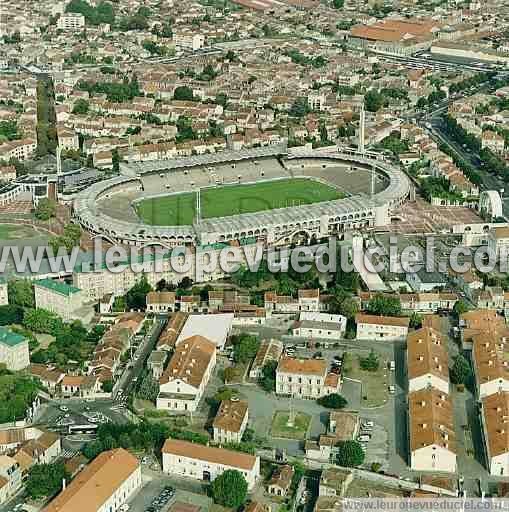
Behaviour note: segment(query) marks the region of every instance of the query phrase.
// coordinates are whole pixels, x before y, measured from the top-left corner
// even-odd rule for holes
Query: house
[[[274,471],[270,480],[267,485],[268,493],[277,496],[287,496],[290,490],[291,485],[294,473],[294,468],[290,465],[284,465],[282,466],[278,466]]]
[[[407,352],[408,386],[409,392],[416,391],[430,387],[434,388],[445,393],[449,393],[449,379],[448,356],[446,339],[441,334],[441,333],[430,327],[424,327],[409,334],[407,340]]]
[[[353,480],[353,475],[352,471],[332,466],[322,470],[319,483],[319,496],[322,497],[326,496],[333,497],[340,497],[344,496],[350,484]]]
[[[481,141],[481,145],[482,149],[487,148],[496,154],[500,154],[504,153],[505,147],[505,141],[504,137],[495,132],[491,130],[484,130],[482,133]]]
[[[509,430],[507,426],[509,415],[509,392],[505,391],[487,396],[482,400],[481,418],[483,427],[487,463],[490,474],[496,476],[502,476],[506,477],[509,473]]]
[[[488,246],[491,250],[496,255],[497,259],[501,261],[503,260],[506,265],[509,257],[509,226],[502,226],[500,227],[495,227],[491,228],[487,234],[487,240]]]
[[[22,485],[22,473],[18,462],[12,457],[5,455],[0,455],[0,498],[5,502],[19,491]]]
[[[343,336],[346,329],[347,318],[342,315],[316,312],[312,311],[302,311],[299,316],[299,320],[295,322],[292,328],[292,335],[300,337],[325,339],[330,340],[340,340]]]
[[[407,273],[406,276],[406,281],[415,292],[430,292],[435,290],[438,288],[444,288],[448,284],[444,274],[437,272],[429,272],[424,269],[422,269],[417,272]]]
[[[61,380],[61,393],[63,397],[70,397],[74,396],[85,397],[94,397],[100,388],[100,383],[97,377],[90,375],[86,376],[82,375],[77,376],[67,375]]]
[[[216,347],[214,343],[205,337],[197,335],[181,341],[170,360],[159,381],[159,393],[157,399],[157,409],[194,412],[203,394],[216,363]]]
[[[252,489],[260,475],[260,457],[244,453],[215,447],[206,446],[174,439],[167,439],[162,449],[163,472],[167,474],[191,478],[208,482],[213,481],[226,470],[237,470],[243,475],[248,485],[248,489]]]
[[[468,311],[460,315],[459,323],[462,345],[465,350],[469,350],[473,349],[473,341],[475,336],[484,333],[494,334],[509,337],[509,329],[506,325],[505,319],[498,314],[496,310],[486,309]]]
[[[305,289],[303,290],[299,290],[297,298],[278,294],[274,292],[265,292],[264,299],[264,306],[268,315],[274,314],[295,314],[304,311],[320,311],[324,309],[324,303],[321,299],[319,289]]]
[[[118,448],[100,454],[80,472],[74,478],[43,510],[43,512],[115,512],[121,510],[122,505],[135,495],[142,486],[141,467],[138,459],[122,448]]]
[[[473,336],[472,360],[478,395],[480,399],[495,394],[509,391],[509,339],[505,336],[494,332],[490,333],[482,332]]]
[[[433,388],[430,388],[412,392],[408,394],[409,420],[410,459],[410,466],[413,471],[456,472],[456,442],[453,417],[452,403],[448,394]]]
[[[373,340],[396,341],[402,341],[406,339],[408,333],[409,321],[409,317],[395,317],[371,315],[359,313],[356,315],[357,333],[357,340]]]
[[[79,288],[69,285],[62,281],[56,281],[49,279],[44,279],[34,282],[34,288],[36,308],[40,308],[45,309],[54,313],[61,317],[64,321],[68,321],[80,318],[80,314],[78,310],[83,307],[85,297],[83,293]]]
[[[12,331],[6,327],[0,326],[0,363],[4,364],[9,371],[18,371],[23,369],[30,365],[29,352],[29,346],[27,338],[19,334]]]
[[[359,415],[357,412],[343,411],[330,411],[327,432],[328,433],[320,435],[317,441],[306,441],[304,446],[307,458],[324,462],[334,462],[334,457],[337,453],[337,446],[338,442],[355,440],[358,435],[360,426]]]
[[[220,350],[224,348],[227,339],[231,331],[234,318],[234,313],[219,313],[205,315],[193,314],[188,317],[176,341],[177,346],[184,340],[196,336],[206,337],[210,341]]]
[[[301,398],[315,399],[333,393],[337,393],[341,388],[341,380],[339,375],[328,371],[328,362],[322,359],[298,359],[284,356],[279,361],[276,371],[276,394]]]
[[[162,291],[158,292],[156,291],[152,291],[147,294],[146,301],[147,306],[146,311],[150,313],[166,313],[175,311],[176,299],[175,292]]]
[[[53,395],[55,394],[61,382],[65,376],[65,372],[62,371],[52,366],[46,366],[42,364],[31,363],[28,369],[29,373],[40,381],[43,386]]]
[[[188,316],[186,313],[181,312],[177,312],[172,315],[169,321],[160,335],[157,342],[157,350],[161,350],[170,351],[174,348],[178,337],[181,331],[187,320]]]
[[[60,436],[52,432],[42,432],[40,436],[30,440],[22,445],[17,451],[14,456],[14,458],[19,464],[23,474],[25,474],[34,464],[48,464],[50,463],[60,456],[62,450]]]
[[[151,353],[147,361],[147,366],[148,370],[152,373],[152,377],[155,381],[159,381],[164,371],[165,366],[168,354],[165,350],[155,350],[151,352]]]
[[[270,361],[278,361],[283,351],[283,344],[281,341],[274,339],[262,340],[257,353],[252,364],[249,374],[250,379],[257,379],[262,376],[263,367]]]
[[[238,400],[222,400],[212,424],[214,441],[218,443],[240,443],[248,422],[248,402],[236,399]]]

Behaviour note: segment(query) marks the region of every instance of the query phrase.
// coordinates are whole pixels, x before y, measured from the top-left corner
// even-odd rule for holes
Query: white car
[[[390,385],[388,388],[389,394],[393,395],[394,393],[395,395],[395,387],[394,385]]]
[[[69,408],[66,406],[63,405],[59,407],[60,411],[65,412],[69,411]]]

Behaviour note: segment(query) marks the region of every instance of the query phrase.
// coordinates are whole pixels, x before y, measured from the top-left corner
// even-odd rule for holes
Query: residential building
[[[18,462],[12,457],[5,455],[0,455],[0,484],[1,488],[0,495],[4,500],[8,499],[17,493],[20,489],[22,485],[22,473]]]
[[[262,376],[263,367],[270,361],[278,361],[283,351],[283,344],[281,341],[275,339],[263,340],[261,341],[260,346],[253,362],[248,376],[253,379],[257,379]]]
[[[0,363],[4,364],[9,371],[18,371],[23,369],[30,365],[29,350],[29,344],[27,339],[23,336],[10,330],[6,327],[0,326]]]
[[[248,422],[248,402],[238,399],[234,400],[222,400],[212,424],[214,441],[218,443],[240,443]]]
[[[80,472],[74,478],[43,510],[43,512],[113,512],[120,511],[123,505],[138,492],[142,485],[141,468],[138,459],[122,448],[117,448],[100,454]]]
[[[7,305],[8,303],[8,288],[7,281],[3,280],[0,280],[0,306]]]
[[[172,439],[168,439],[162,449],[163,473],[183,477],[187,477],[205,481],[213,481],[226,470],[238,470],[247,481],[248,489],[252,490],[260,474],[260,457],[244,453]]]
[[[173,39],[176,47],[178,47],[195,51],[203,47],[205,42],[205,37],[201,34],[196,32],[186,31],[179,31],[174,33]]]
[[[154,291],[148,293],[146,299],[147,306],[146,311],[150,313],[166,313],[175,311],[176,299],[175,292],[162,291],[158,292]]]
[[[447,280],[444,274],[437,272],[427,272],[426,269],[422,269],[417,272],[407,273],[406,276],[406,281],[415,292],[431,292],[437,289],[444,288],[447,284]]]
[[[68,12],[63,14],[58,18],[57,23],[57,27],[59,30],[70,31],[78,31],[85,27],[85,18],[83,14],[77,13]]]
[[[356,315],[357,333],[357,339],[362,340],[402,341],[406,339],[408,333],[409,321],[409,317],[396,317],[369,315],[360,313]]]
[[[408,385],[409,392],[417,391],[431,387],[436,389],[444,393],[449,393],[449,374],[447,344],[446,340],[441,333],[430,327],[424,327],[409,334],[407,340],[407,353]]]
[[[152,373],[152,377],[155,381],[159,381],[163,374],[167,359],[168,355],[167,351],[161,350],[155,350],[151,352],[151,353],[147,361],[147,366],[148,370]]]
[[[498,260],[503,260],[506,264],[509,257],[509,226],[503,226],[501,227],[495,227],[491,228],[487,234],[487,242],[488,246],[493,252],[496,256]]]
[[[159,381],[159,394],[157,398],[157,409],[194,412],[203,394],[216,363],[216,346],[212,341],[202,336],[194,336],[181,341],[178,345]]]
[[[34,288],[36,308],[40,308],[45,309],[54,313],[61,317],[65,321],[69,321],[80,318],[80,314],[78,310],[84,306],[84,295],[81,290],[62,281],[56,281],[49,279],[43,279],[38,281],[34,282]]]
[[[38,464],[49,464],[59,457],[62,451],[60,436],[52,432],[46,431],[39,436],[26,442],[18,449],[13,458],[19,463],[22,473],[26,474],[33,465]]]
[[[319,497],[340,497],[344,496],[350,484],[353,480],[353,475],[352,471],[332,466],[333,467],[324,468],[321,473],[319,485]]]
[[[265,292],[264,299],[264,305],[268,315],[275,314],[295,314],[304,311],[324,311],[329,307],[322,296],[321,298],[319,289],[304,289],[298,291],[297,299],[291,296],[279,295],[275,292]]]
[[[491,395],[503,392],[509,392],[509,338],[494,332],[490,333],[482,332],[473,336],[472,360],[476,383],[477,392],[480,399],[484,398]]]
[[[168,352],[173,350],[176,344],[177,339],[181,331],[187,320],[188,316],[186,313],[181,312],[177,312],[171,316],[170,319],[159,336],[156,346],[157,350],[163,350]]]
[[[31,375],[40,380],[41,384],[48,390],[51,395],[55,395],[59,386],[61,382],[65,376],[65,372],[53,366],[48,366],[41,364],[37,364],[33,363],[29,365],[28,371]]]
[[[322,359],[299,359],[283,356],[279,361],[276,371],[276,394],[286,396],[291,396],[301,398],[315,399],[333,393],[337,393],[341,387],[341,379],[339,375],[328,371],[328,362]]]
[[[483,427],[487,463],[490,474],[496,476],[502,476],[506,477],[509,473],[509,430],[507,426],[509,415],[509,392],[505,391],[487,396],[482,400],[481,418]]]
[[[450,472],[456,472],[456,440],[454,427],[452,403],[448,394],[433,388],[428,388],[412,392],[408,394],[409,414],[410,468],[415,471]]]
[[[281,466],[277,466],[272,475],[270,480],[267,485],[267,489],[268,493],[277,496],[286,497],[290,489],[294,473],[294,468],[290,465],[283,465]]]
[[[292,326],[292,335],[300,337],[325,339],[332,340],[338,340],[342,338],[346,329],[347,318],[342,315],[316,312],[312,311],[302,311],[299,316],[299,320]]]

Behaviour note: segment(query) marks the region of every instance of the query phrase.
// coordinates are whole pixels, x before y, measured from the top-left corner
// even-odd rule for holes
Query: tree
[[[232,342],[234,347],[233,354],[234,359],[236,363],[246,363],[255,357],[260,345],[259,341],[257,336],[250,335],[245,333],[240,334],[240,335],[233,337]]]
[[[8,298],[9,304],[20,306],[26,308],[35,308],[35,301],[34,290],[31,281],[24,279],[16,279],[8,282]]]
[[[113,381],[111,380],[107,380],[102,383],[102,390],[106,393],[111,393],[113,390]]]
[[[259,384],[265,391],[270,393],[275,391],[276,381],[276,369],[278,364],[277,361],[268,361],[262,369],[262,375],[259,380]]]
[[[22,323],[24,311],[22,307],[17,305],[9,304],[7,305],[0,306],[0,325],[2,326],[14,324],[18,324]]]
[[[291,107],[289,111],[289,116],[296,117],[300,118],[306,116],[310,111],[307,98],[303,97],[298,97],[294,102]]]
[[[322,406],[331,409],[340,409],[345,408],[348,402],[341,394],[333,393],[328,395],[321,397],[317,399],[317,403]]]
[[[26,491],[32,499],[38,499],[52,496],[60,490],[63,479],[68,479],[69,476],[62,461],[51,464],[36,464],[30,468],[26,484]]]
[[[360,369],[367,371],[371,371],[373,372],[378,370],[380,364],[378,355],[372,349],[367,357],[363,357],[359,359],[360,363]]]
[[[355,467],[360,465],[364,462],[365,456],[364,452],[361,445],[358,441],[352,440],[348,440],[344,441],[340,441],[337,445],[338,449],[338,464],[345,467]]]
[[[137,393],[140,398],[154,402],[156,399],[159,392],[159,386],[158,382],[154,380],[151,373],[147,373],[143,380]]]
[[[409,322],[410,327],[414,328],[416,329],[421,327],[422,326],[423,316],[417,312],[413,312],[410,318],[410,324]]]
[[[180,86],[175,89],[174,94],[174,100],[188,101],[192,101],[194,98],[193,91],[190,87],[186,86]]]
[[[146,275],[142,275],[139,281],[127,292],[126,296],[126,302],[128,309],[145,310],[146,306],[146,295],[152,291],[152,287],[148,282]]]
[[[453,308],[453,313],[454,311],[455,315],[459,317],[461,315],[469,311],[470,307],[468,303],[463,299],[459,299],[455,304]]]
[[[84,115],[88,113],[90,105],[88,101],[87,100],[83,98],[79,98],[74,104],[72,112],[73,114]]]
[[[385,99],[383,95],[376,91],[368,91],[364,98],[365,108],[370,112],[377,112],[384,105]]]
[[[376,315],[389,316],[400,316],[402,311],[401,306],[401,302],[399,297],[380,294],[378,294],[371,298],[366,308],[368,313]]]
[[[237,509],[245,502],[247,495],[248,485],[242,473],[236,470],[226,470],[214,480],[211,486],[212,495],[215,502],[223,506]]]
[[[42,198],[38,203],[34,213],[35,217],[39,220],[46,221],[53,217],[55,217],[56,213],[56,209],[57,205],[55,201],[48,198]]]
[[[344,6],[344,0],[332,0],[332,5],[334,9],[342,9]]]
[[[469,362],[461,353],[454,358],[454,362],[452,367],[450,370],[450,379],[453,384],[467,384],[472,376],[472,370]]]

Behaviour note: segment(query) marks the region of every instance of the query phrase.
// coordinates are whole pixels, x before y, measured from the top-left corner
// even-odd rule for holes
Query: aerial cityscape
[[[1,0],[0,5],[0,512],[324,512],[509,510],[509,3],[501,0]]]

